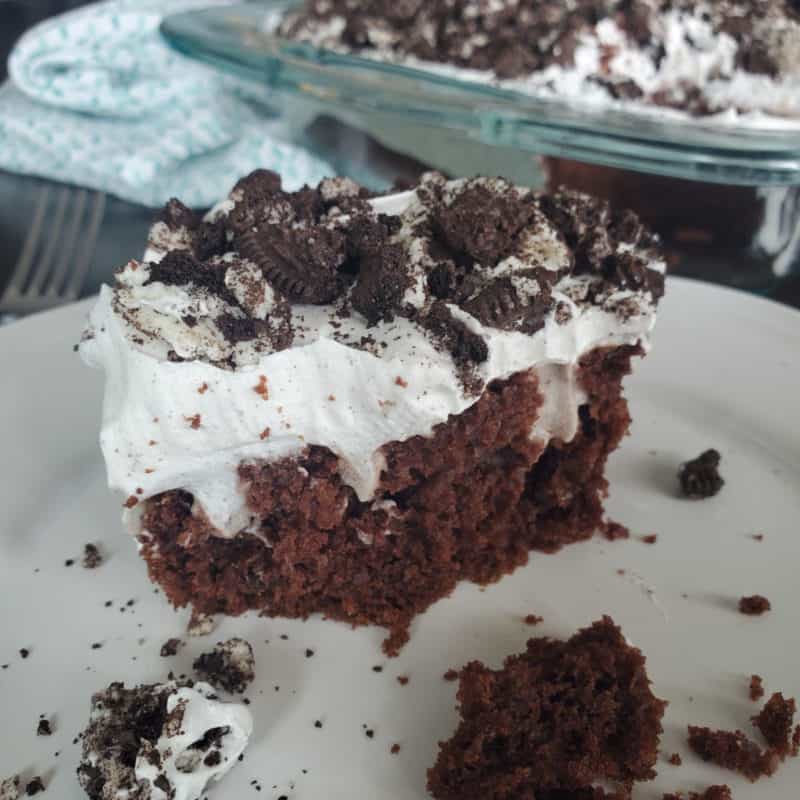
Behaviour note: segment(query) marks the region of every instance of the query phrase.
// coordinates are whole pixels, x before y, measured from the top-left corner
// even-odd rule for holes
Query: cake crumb
[[[170,638],[160,647],[160,657],[168,657],[175,656],[180,648],[183,646],[183,642],[177,638]]]
[[[206,392],[207,392],[209,387],[207,382],[203,382],[199,388],[197,389],[198,393],[202,395]]]
[[[714,785],[699,793],[691,790],[686,796],[681,792],[664,794],[663,800],[733,800],[730,787],[726,785]]]
[[[603,524],[602,532],[605,538],[610,541],[614,541],[628,539],[630,536],[630,532],[627,527],[617,522],[612,521],[608,521]]]
[[[682,765],[682,759],[679,753],[674,753],[668,759],[669,763],[673,765],[678,766]]]
[[[25,791],[27,796],[33,796],[45,791],[45,786],[41,777],[39,776],[35,776],[26,784]]]
[[[543,622],[543,617],[533,614],[529,614],[525,616],[524,621],[525,624],[531,626],[535,626]]]
[[[650,545],[654,545],[658,539],[658,534],[647,534],[649,535],[642,536],[641,539],[642,542]]]
[[[397,376],[395,380],[395,384],[403,388],[407,388],[408,387],[408,383],[402,377],[398,376]]]
[[[259,377],[259,381],[257,385],[253,389],[256,393],[260,395],[264,401],[269,400],[269,392],[267,380],[266,376],[262,374]]]
[[[401,749],[401,745],[398,743],[394,743],[390,748],[390,754],[395,755],[399,753]]]
[[[255,661],[251,645],[244,639],[235,637],[223,642],[219,642],[212,651],[203,654],[193,662],[193,668],[201,677],[217,689],[223,689],[231,693],[243,693],[247,687],[255,679]]]
[[[721,455],[717,450],[709,449],[696,458],[681,465],[678,475],[681,490],[684,496],[695,499],[704,499],[716,495],[724,485],[724,481],[718,470],[721,459]]]
[[[130,509],[134,507],[139,503],[139,499],[134,495],[130,495],[124,504],[124,507]]]
[[[764,534],[760,533],[758,534],[752,534],[751,537],[754,540],[758,542],[763,542],[765,537]]]
[[[306,658],[310,658],[314,656],[316,652],[312,649],[308,648],[305,651],[305,656]]]
[[[327,401],[333,402],[337,399],[336,398],[333,394],[329,394],[327,399],[329,400]]]
[[[100,566],[103,562],[103,557],[98,547],[92,543],[86,543],[84,546],[84,551],[82,559],[82,566],[86,569],[94,569]]]
[[[754,616],[763,614],[771,610],[771,603],[766,597],[759,595],[743,596],[739,602],[739,610],[742,614]]]
[[[404,675],[402,675],[397,677],[397,680],[400,685],[403,686],[407,685],[409,682],[409,677]]]
[[[763,686],[763,681],[762,677],[756,674],[753,674],[750,679],[749,694],[750,699],[755,702],[763,698],[765,692]]]
[[[36,732],[37,736],[49,736],[53,733],[50,721],[46,718],[43,718],[38,721],[37,729]]]
[[[268,426],[263,430],[259,436],[259,438],[263,441],[270,437],[271,433],[271,428]]]
[[[452,682],[456,681],[459,677],[459,673],[454,669],[449,669],[444,673],[443,678],[445,681]]]
[[[184,415],[184,419],[188,422],[193,430],[198,430],[201,426],[201,422],[202,418],[200,414],[196,412],[196,414],[189,416]]]

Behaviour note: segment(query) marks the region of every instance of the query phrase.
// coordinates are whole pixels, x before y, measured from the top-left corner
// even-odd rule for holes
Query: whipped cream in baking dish
[[[496,179],[447,181],[431,173],[415,191],[365,201],[356,185],[340,179],[294,194],[284,193],[271,173],[258,172],[239,182],[231,195],[201,222],[176,203],[154,227],[144,260],[131,262],[118,273],[116,287],[103,287],[79,349],[84,360],[107,373],[101,442],[111,487],[124,492],[137,531],[139,501],[174,488],[192,493],[196,512],[205,514],[222,535],[232,536],[252,525],[237,471],[241,462],[297,456],[310,446],[327,447],[339,457],[341,475],[363,502],[375,498],[385,443],[431,433],[433,427],[473,405],[490,382],[535,369],[544,401],[532,437],[570,440],[577,431],[579,405],[586,401],[575,375],[580,358],[596,348],[647,344],[663,285],[664,266],[656,241],[630,212],[614,213],[603,203],[572,192],[546,198]]]
[[[265,28],[315,46],[430,70],[440,74],[540,96],[578,102],[580,106],[631,108],[674,117],[701,116],[715,124],[766,127],[800,127],[800,11],[787,0],[716,0],[709,2],[642,0],[577,0],[558,4],[519,0],[466,0],[411,2],[399,7],[390,0],[372,0],[355,7],[346,0],[311,0],[282,19],[273,13],[265,21]]]

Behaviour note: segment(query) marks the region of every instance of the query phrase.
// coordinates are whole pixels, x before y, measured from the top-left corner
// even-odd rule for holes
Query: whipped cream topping
[[[223,537],[259,527],[247,506],[238,471],[240,463],[298,456],[309,446],[328,447],[339,459],[340,473],[362,502],[386,500],[375,495],[384,463],[381,448],[387,443],[430,434],[434,427],[474,404],[487,384],[529,369],[537,373],[544,403],[532,437],[571,439],[577,430],[579,405],[586,399],[575,377],[580,358],[596,348],[647,344],[655,322],[657,298],[647,285],[631,286],[571,270],[574,256],[562,230],[537,207],[511,253],[490,266],[475,264],[472,274],[489,286],[462,303],[436,300],[428,288],[436,248],[419,231],[431,221],[431,191],[457,218],[468,191],[512,189],[503,182],[459,181],[449,183],[430,175],[419,190],[370,201],[374,213],[399,217],[388,247],[399,247],[409,276],[400,302],[405,314],[386,314],[374,323],[348,305],[359,290],[351,287],[341,300],[330,304],[286,303],[254,264],[231,255],[220,258],[215,268],[233,295],[151,280],[167,250],[152,243],[142,263],[132,262],[119,273],[117,288],[103,287],[79,350],[86,363],[106,370],[106,389],[101,440],[110,486],[127,495],[132,532],[141,533],[140,501],[169,490],[183,489],[194,495],[194,513],[205,515]],[[431,332],[423,314],[436,307],[462,335],[483,344],[467,370],[461,356]],[[666,267],[650,239],[637,245],[634,241],[611,241],[611,258],[635,258],[657,275]],[[245,341],[227,339],[217,320],[235,317],[264,320],[263,336]],[[484,310],[506,302],[507,294],[492,295],[498,285],[510,292],[521,309],[520,321],[497,320]],[[291,346],[278,346],[270,322],[275,304],[284,304],[286,315],[275,317],[293,331]],[[217,207],[207,219],[222,218],[234,212],[230,205]],[[575,235],[592,237],[595,231],[574,221]],[[528,190],[513,189],[519,197],[536,200]],[[342,225],[342,215],[333,214],[335,225]],[[171,248],[188,237],[175,236]]]
[[[120,800],[131,797],[146,797],[150,800],[199,800],[210,783],[219,781],[231,770],[246,747],[253,730],[253,717],[244,705],[221,702],[211,686],[203,682],[190,684],[174,682],[127,689],[121,684],[114,684],[93,698],[89,725],[83,735],[83,753],[78,775],[85,788],[97,791],[99,785],[105,798]],[[161,731],[151,729],[153,724],[161,724]],[[163,724],[155,721],[159,716],[163,716]]]
[[[219,781],[231,770],[246,747],[253,728],[252,716],[244,705],[220,702],[209,684],[197,683],[193,688],[183,687],[175,689],[167,699],[168,724],[154,747],[159,756],[159,763],[147,752],[141,752],[136,761],[135,771],[136,779],[150,785],[151,800],[197,800],[211,781]],[[210,750],[204,751],[194,746],[212,731],[224,731]],[[158,779],[160,775],[165,775],[172,790],[166,790]],[[218,753],[218,757],[209,758],[209,753]],[[176,713],[180,714],[180,720],[176,720]]]
[[[283,20],[273,13],[264,21],[267,29],[320,47],[433,71],[442,75],[596,108],[631,108],[673,118],[699,114],[713,124],[743,124],[755,127],[797,127],[800,122],[800,16],[786,4],[744,0],[687,3],[644,0],[627,4],[589,1],[576,3],[572,11],[543,11],[527,3],[485,3],[480,0],[461,0],[455,6],[417,4],[414,11],[391,13],[377,0],[358,9],[343,2],[309,0],[303,10],[291,13]],[[519,42],[507,36],[511,18],[521,20],[521,35],[541,38]]]

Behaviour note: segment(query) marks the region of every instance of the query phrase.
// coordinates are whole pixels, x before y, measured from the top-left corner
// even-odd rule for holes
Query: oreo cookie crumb
[[[19,794],[19,785],[20,781],[19,776],[15,776],[0,781],[0,800],[18,800]]]
[[[160,657],[171,657],[176,655],[179,649],[183,646],[183,642],[177,638],[170,638],[160,647]]]
[[[86,569],[94,569],[100,566],[103,562],[103,557],[98,547],[95,544],[89,543],[84,544],[84,551],[82,561],[82,566]]]
[[[312,649],[308,648],[305,651],[305,656],[306,658],[310,658],[314,656],[316,652]]]
[[[66,567],[70,567],[75,564],[75,560],[70,558],[70,559],[65,560],[64,564]]]
[[[243,693],[255,677],[255,663],[251,645],[246,641],[240,638],[232,638],[226,641],[218,643],[212,651],[201,655],[193,664],[193,668],[202,678],[216,688],[225,690],[231,693]]]
[[[49,736],[53,733],[50,721],[46,718],[43,718],[38,721],[37,730],[37,736]]]
[[[371,739],[374,738],[375,734],[374,730],[369,728],[368,727],[365,731],[365,733],[366,737]]]
[[[453,669],[449,669],[444,673],[443,678],[445,681],[452,682],[458,680],[459,675],[458,671]]]
[[[315,720],[314,725],[315,728],[320,729],[323,727],[323,724],[321,720]]]
[[[45,791],[45,786],[41,777],[39,776],[35,776],[26,784],[25,791],[27,796],[33,796]]]
[[[702,499],[714,496],[720,491],[724,484],[724,480],[719,473],[719,467],[721,460],[721,456],[719,452],[713,449],[709,449],[693,460],[689,461],[682,465],[678,473],[681,490],[684,496],[695,499]]]
[[[540,616],[533,614],[529,614],[525,616],[524,621],[526,625],[533,626],[540,624],[544,618]]]
[[[754,616],[759,616],[771,610],[771,603],[766,597],[759,595],[743,596],[739,601],[738,607],[741,614]]]
[[[19,651],[19,654],[23,660],[28,658],[30,654],[30,650],[27,648],[21,648]]]
[[[376,673],[380,673],[383,671],[383,667],[379,665],[377,665],[372,667],[372,671]]]

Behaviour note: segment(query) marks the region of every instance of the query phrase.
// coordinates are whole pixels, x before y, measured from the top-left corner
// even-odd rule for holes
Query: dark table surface
[[[115,268],[141,253],[149,225],[155,211],[109,197],[90,272],[82,291],[83,297],[94,293],[102,282],[108,280]],[[39,188],[46,182],[39,179],[9,174],[0,171],[0,292],[12,270],[22,246],[29,226]],[[49,16],[86,4],[86,0],[0,0],[0,73],[4,80],[7,56],[13,44],[26,29]],[[800,308],[800,275],[787,279],[772,294],[773,298]],[[399,175],[408,175],[409,165],[401,159],[397,162]],[[386,158],[386,152],[375,152],[374,157]]]

